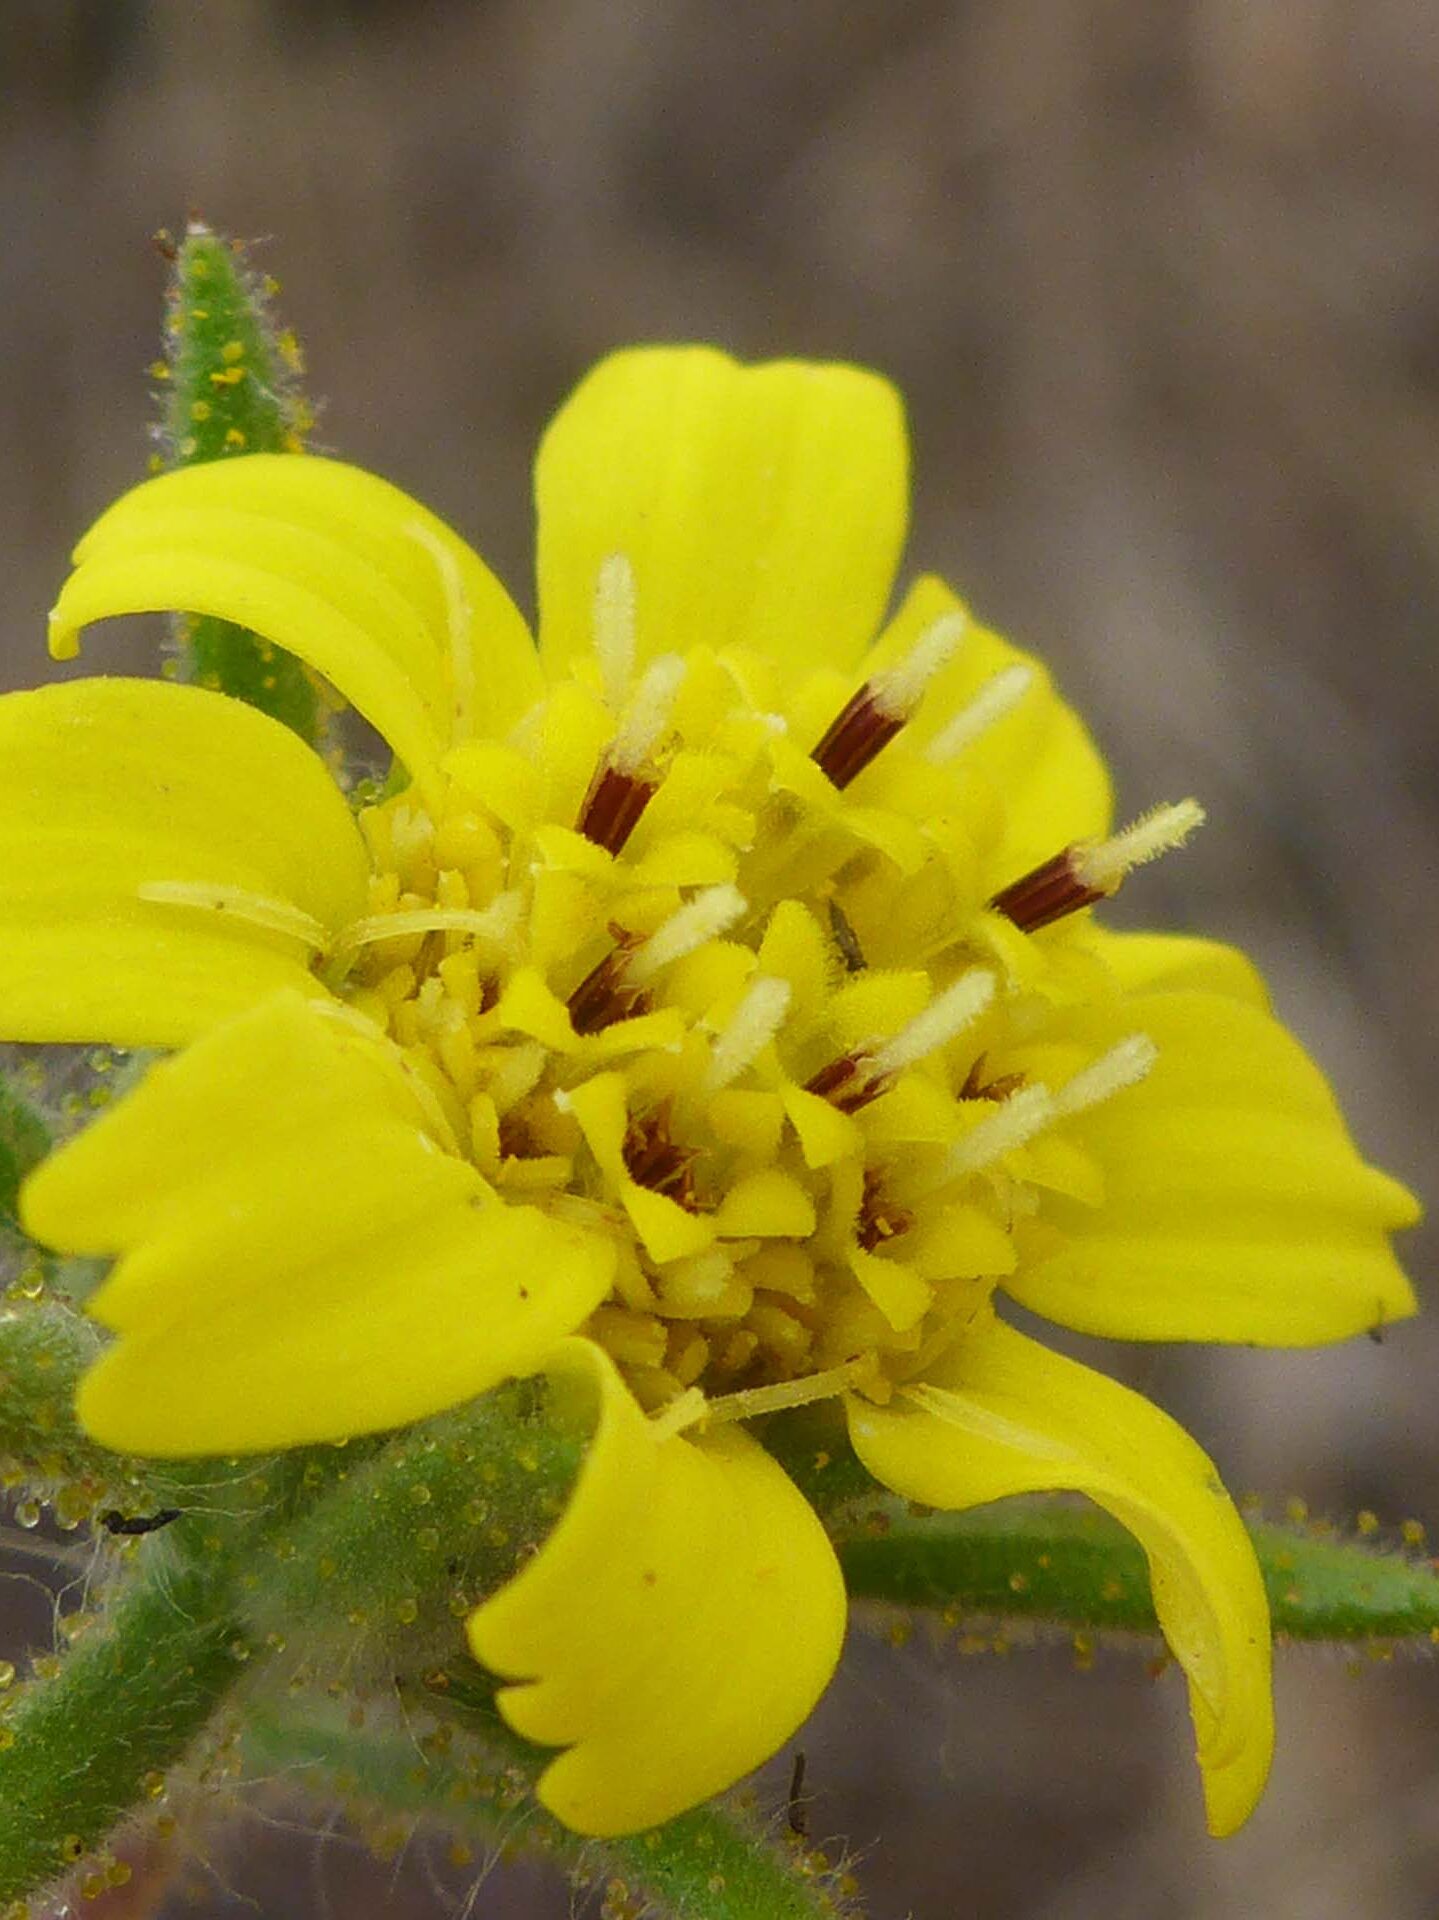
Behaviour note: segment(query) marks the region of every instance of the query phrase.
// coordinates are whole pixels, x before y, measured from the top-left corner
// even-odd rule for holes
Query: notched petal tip
[[[548,1766],[538,1789],[541,1801],[574,1831],[613,1836],[652,1827],[722,1790],[770,1756],[806,1717],[835,1668],[843,1638],[845,1598],[837,1563],[823,1530],[796,1488],[756,1442],[732,1427],[697,1442],[656,1428],[641,1412],[606,1355],[589,1341],[574,1340],[561,1347],[549,1369],[552,1380],[588,1401],[595,1428],[570,1505],[539,1553],[509,1585],[470,1616],[469,1645],[482,1664],[517,1680],[497,1696],[508,1722],[526,1738],[567,1749]]]

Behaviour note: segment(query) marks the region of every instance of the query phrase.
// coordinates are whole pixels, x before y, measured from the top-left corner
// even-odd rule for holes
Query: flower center
[[[544,1208],[614,1241],[617,1280],[587,1329],[618,1361],[640,1399],[673,1423],[751,1416],[848,1389],[883,1399],[963,1331],[1016,1262],[1077,1149],[1050,1165],[1044,1146],[1053,1129],[1143,1076],[1153,1052],[1141,1035],[1096,1059],[1046,1038],[1055,998],[1007,969],[995,913],[1030,933],[1113,891],[1129,868],[1183,838],[1201,816],[1193,805],[1158,811],[1103,846],[1074,848],[990,893],[975,879],[995,857],[996,823],[965,818],[955,771],[976,738],[1003,720],[1031,688],[1028,668],[1001,671],[921,749],[906,727],[966,637],[962,618],[940,619],[904,658],[851,693],[822,670],[793,684],[742,651],[664,656],[635,674],[634,579],[619,555],[600,570],[594,648],[504,743],[472,739],[452,752],[443,804],[428,811],[407,791],[360,814],[373,868],[367,915],[332,940],[279,903],[176,887],[149,890],[157,900],[237,913],[306,942],[328,987],[405,1051],[445,1131],[505,1200]],[[862,804],[847,794],[865,772]]]

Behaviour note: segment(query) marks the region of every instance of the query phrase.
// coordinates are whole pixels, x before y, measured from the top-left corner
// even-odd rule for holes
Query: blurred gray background
[[[43,618],[78,530],[143,469],[163,267],[149,236],[195,207],[222,230],[257,238],[309,353],[321,445],[378,468],[443,511],[522,589],[529,565],[528,458],[543,420],[587,362],[620,341],[706,337],[747,355],[843,355],[887,369],[911,400],[918,486],[911,561],[948,572],[991,621],[1044,654],[1097,727],[1130,808],[1196,791],[1213,818],[1194,846],[1132,886],[1122,917],[1217,931],[1256,953],[1286,1014],[1328,1065],[1368,1151],[1432,1195],[1439,1100],[1439,465],[1439,13],[1430,0],[845,0],[292,0],[2,0],[0,20],[0,539],[7,555],[0,681],[43,678]],[[846,1673],[806,1736],[814,1834],[849,1837],[879,1920],[973,1912],[987,1920],[1430,1920],[1439,1907],[1439,1671],[1427,1660],[1351,1671],[1343,1657],[1280,1657],[1280,1753],[1270,1794],[1246,1832],[1222,1846],[1204,1840],[1179,1687],[1116,1655],[1082,1675],[1062,1649],[962,1661],[954,1650],[856,1638]],[[1238,1488],[1304,1493],[1317,1513],[1439,1516],[1439,1335],[1425,1322],[1324,1353],[1098,1353],[1186,1420]],[[174,1912],[410,1915],[439,1909],[423,1836],[397,1869],[371,1865],[336,1838],[248,1835]],[[476,1896],[477,1914],[565,1916],[572,1896],[557,1880],[501,1869]],[[1409,1243],[1421,1292],[1434,1262],[1432,1229]],[[94,662],[139,664],[109,641]]]

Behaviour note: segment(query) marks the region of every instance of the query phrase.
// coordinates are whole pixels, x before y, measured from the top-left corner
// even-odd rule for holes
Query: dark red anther
[[[625,977],[630,955],[638,941],[620,929],[611,928],[618,942],[589,972],[570,995],[566,1005],[576,1034],[593,1034],[621,1020],[648,1011],[649,1002],[643,988],[628,982]]]
[[[695,1202],[693,1173],[694,1150],[674,1143],[669,1131],[669,1110],[665,1107],[646,1117],[631,1121],[622,1147],[627,1171],[636,1184],[667,1196],[689,1210],[694,1210]]]
[[[1076,848],[1067,848],[992,896],[989,906],[1007,916],[1022,931],[1033,932],[1078,910],[1108,897],[1104,890],[1091,887],[1084,882],[1076,868]]]
[[[656,784],[622,771],[606,761],[601,766],[593,779],[580,813],[577,830],[592,842],[614,855],[620,852],[657,789]]]
[[[890,713],[876,701],[871,686],[867,681],[853,696],[833,722],[810,755],[838,790],[846,788],[904,726],[904,716]]]
[[[872,1252],[879,1246],[907,1232],[913,1226],[913,1216],[908,1210],[886,1202],[883,1192],[883,1177],[878,1169],[867,1167],[864,1172],[862,1197],[856,1227],[856,1237],[860,1247]]]
[[[872,1073],[869,1067],[869,1056],[857,1050],[839,1057],[822,1068],[806,1083],[805,1090],[827,1100],[838,1110],[847,1114],[853,1114],[869,1104],[886,1090],[888,1083],[884,1076]]]

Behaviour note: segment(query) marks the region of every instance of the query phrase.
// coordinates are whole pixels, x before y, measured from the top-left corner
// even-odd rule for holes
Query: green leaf
[[[192,225],[177,250],[167,304],[168,364],[156,370],[166,373],[165,436],[169,466],[181,466],[255,452],[299,452],[311,418],[298,390],[300,351],[292,333],[277,327],[271,314],[270,285],[246,266],[241,249],[201,225]],[[317,681],[302,661],[240,627],[209,617],[185,616],[180,627],[180,653],[190,676],[272,714],[313,745],[322,737],[327,704]]]
[[[1066,1628],[1157,1632],[1145,1557],[1134,1539],[1101,1511],[1060,1498],[1017,1499],[959,1514],[917,1514],[889,1496],[878,1496],[852,1515],[837,1545],[852,1596],[963,1616],[1046,1622]],[[1424,1639],[1439,1631],[1439,1581],[1433,1563],[1392,1548],[1383,1550],[1326,1531],[1255,1521],[1249,1523],[1278,1635],[1305,1640]]]

